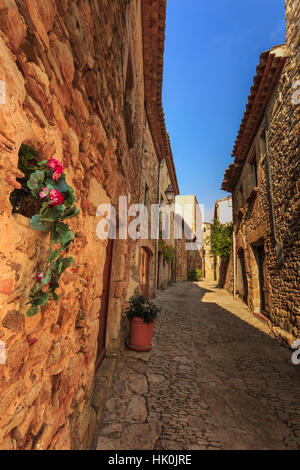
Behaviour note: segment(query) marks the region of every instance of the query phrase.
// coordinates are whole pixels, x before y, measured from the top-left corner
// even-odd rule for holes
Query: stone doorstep
[[[268,326],[269,329],[273,328],[272,327],[272,323],[266,316],[259,312],[254,312],[250,310],[253,315],[261,321]]]
[[[157,332],[154,332],[152,340],[152,350],[147,352],[138,352],[131,350],[126,346],[125,341],[123,342],[118,355],[114,356],[105,356],[101,365],[95,375],[94,384],[94,390],[92,398],[92,406],[96,412],[96,424],[94,425],[93,440],[89,444],[89,448],[93,450],[97,448],[97,444],[99,436],[97,434],[97,429],[100,423],[102,414],[110,388],[111,388],[116,367],[121,357],[128,359],[139,360],[143,362],[148,362],[151,356],[152,351],[156,344],[157,338]]]
[[[260,312],[255,312],[250,309],[242,300],[242,299],[237,296],[234,300],[238,302],[247,310],[251,313],[260,321],[268,327],[270,331],[269,332],[270,336],[276,339],[282,346],[286,347],[291,348],[293,341],[297,339],[296,337],[284,330],[272,324],[271,320],[264,315]],[[229,293],[231,296],[230,292]]]
[[[93,424],[94,429],[92,433],[93,439],[89,444],[89,449],[95,449],[97,444],[96,440],[97,438],[96,434],[97,428],[100,422],[102,413],[112,382],[115,370],[116,365],[118,360],[118,356],[105,356],[99,368],[95,374],[94,381],[94,388],[91,405],[94,409],[96,413],[96,421],[94,425]]]

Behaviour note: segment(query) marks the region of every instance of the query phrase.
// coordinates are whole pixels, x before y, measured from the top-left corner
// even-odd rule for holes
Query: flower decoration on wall
[[[72,257],[63,257],[63,251],[67,249],[74,238],[74,235],[65,221],[73,217],[77,216],[80,212],[75,204],[76,200],[73,189],[66,182],[64,171],[62,164],[54,158],[50,158],[49,161],[46,160],[39,163],[37,167],[30,167],[32,171],[28,180],[27,185],[31,192],[32,196],[40,202],[40,206],[39,213],[33,216],[30,221],[30,225],[34,230],[41,231],[50,234],[50,243],[46,258],[41,271],[37,273],[34,285],[29,294],[29,302],[25,305],[31,305],[25,315],[29,317],[35,315],[40,312],[40,307],[46,304],[49,300],[53,299],[57,302],[59,298],[56,291],[59,286],[59,279],[64,270],[71,266],[74,261]]]

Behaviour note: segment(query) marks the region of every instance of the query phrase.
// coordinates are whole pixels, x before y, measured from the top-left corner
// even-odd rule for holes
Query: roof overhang
[[[172,186],[176,194],[179,194],[179,190],[174,162],[168,133],[166,129],[162,100],[163,63],[165,32],[166,8],[166,0],[142,0],[143,38],[144,70],[145,96],[145,103],[147,115],[154,143],[159,160],[166,160]]]
[[[264,115],[267,106],[280,75],[288,54],[287,46],[283,44],[264,52],[260,56],[260,62],[256,69],[256,73],[250,93],[244,114],[233,149],[232,156],[236,160],[226,169],[221,189],[232,192],[242,169],[244,163]]]

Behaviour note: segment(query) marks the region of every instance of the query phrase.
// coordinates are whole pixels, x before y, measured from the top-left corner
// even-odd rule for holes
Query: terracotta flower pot
[[[130,321],[130,339],[129,344],[127,344],[128,348],[137,351],[149,351],[153,348],[151,343],[155,321],[155,319],[152,323],[146,324],[141,318],[137,317],[133,317]]]

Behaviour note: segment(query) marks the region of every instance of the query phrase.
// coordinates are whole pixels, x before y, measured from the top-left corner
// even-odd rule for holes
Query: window
[[[257,168],[257,164],[256,157],[252,164],[253,176],[254,187],[257,187],[258,185],[258,179]]]
[[[148,186],[145,182],[144,204],[144,205],[147,211],[147,215],[145,223],[146,222],[149,226],[150,229],[151,221],[151,208],[150,191]]]
[[[239,189],[239,199],[240,203],[239,206],[242,207],[243,205],[243,185],[242,183]]]
[[[39,160],[37,152],[31,147],[27,145],[21,144],[19,152],[18,165],[18,169],[24,173],[24,178],[17,178],[17,180],[21,185],[21,189],[14,189],[10,195],[10,202],[12,206],[12,214],[20,214],[26,217],[30,218],[37,213],[38,213],[40,202],[32,197],[31,192],[27,186],[27,181],[29,180],[31,172],[30,168],[36,167],[37,163]]]
[[[267,148],[266,139],[265,131],[264,129],[260,136],[259,143],[260,141],[260,151],[261,155],[267,154],[266,153]]]
[[[150,207],[150,193],[149,188],[146,182],[145,186],[144,203],[144,204],[146,207],[149,213]]]

